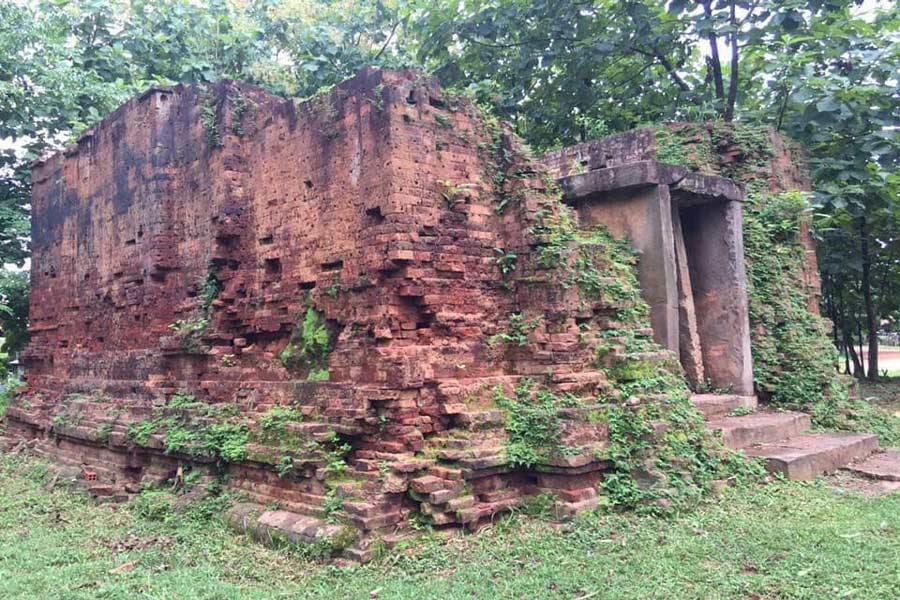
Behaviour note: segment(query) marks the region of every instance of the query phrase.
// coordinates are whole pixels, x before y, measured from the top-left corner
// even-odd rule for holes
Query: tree
[[[617,131],[660,120],[699,120],[717,118],[729,121],[738,116],[742,100],[764,84],[744,65],[743,54],[757,53],[774,39],[804,27],[818,16],[845,9],[850,1],[757,0],[749,3],[732,0],[669,1],[657,0],[605,0],[590,3],[574,0],[524,2],[512,0],[449,0],[424,6],[420,26],[414,30],[421,59],[428,62],[445,83],[469,86],[484,103],[496,106],[502,115],[515,121],[521,134],[539,149],[581,141],[600,131]]]
[[[900,74],[900,14],[896,10],[875,12],[869,19],[855,18],[847,8],[812,17],[805,27],[773,39],[749,58],[755,68],[775,83],[774,90],[757,89],[757,115],[775,115],[773,122],[808,147],[815,189],[816,229],[820,237],[819,250],[827,312],[835,322],[838,346],[853,360],[854,371],[862,377],[864,364],[868,364],[867,378],[878,378],[878,330],[882,316],[896,316],[900,250],[900,199],[897,169],[900,158],[900,88],[896,85]],[[854,350],[853,337],[866,335],[867,360]]]
[[[5,271],[0,270],[0,337],[4,338],[4,342],[0,349],[0,354],[5,354],[11,357],[16,353],[23,349],[28,340],[28,326],[27,322],[29,295],[29,283],[26,273]],[[0,369],[5,370],[5,365],[0,364]]]

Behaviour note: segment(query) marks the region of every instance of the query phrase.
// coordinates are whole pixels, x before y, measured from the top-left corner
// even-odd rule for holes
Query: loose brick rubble
[[[627,302],[600,297],[586,298],[533,256],[543,240],[539,225],[562,209],[543,172],[523,157],[512,134],[486,123],[468,102],[443,96],[435,81],[418,75],[367,70],[322,96],[301,104],[240,83],[153,89],[128,102],[62,152],[34,165],[31,342],[26,353],[27,387],[8,410],[8,434],[13,442],[27,440],[100,495],[118,497],[195,470],[206,478],[226,474],[227,485],[247,497],[231,519],[259,535],[303,541],[340,537],[349,557],[366,559],[373,540],[402,536],[414,512],[437,524],[476,527],[496,513],[519,505],[528,495],[550,491],[563,515],[597,504],[607,425],[586,416],[592,406],[560,409],[561,445],[575,452],[553,453],[533,468],[513,468],[506,457],[506,414],[491,401],[495,388],[511,392],[524,378],[539,379],[547,389],[591,402],[601,393],[617,398],[593,354],[600,336]],[[327,355],[297,360],[300,343],[313,333],[327,336]],[[519,313],[529,325],[521,342],[490,344]],[[212,448],[194,431],[213,431],[220,445],[236,434],[238,448]],[[499,256],[515,256],[515,271],[503,274]],[[609,335],[604,341],[614,361],[620,348]],[[575,261],[578,254],[565,247],[560,260]],[[294,415],[276,424],[278,406]],[[277,512],[260,508],[277,502]]]

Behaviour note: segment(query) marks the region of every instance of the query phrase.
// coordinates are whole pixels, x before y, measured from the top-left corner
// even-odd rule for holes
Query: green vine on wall
[[[846,395],[845,387],[836,370],[838,353],[828,337],[829,326],[826,320],[808,310],[808,297],[799,281],[804,265],[806,251],[799,238],[799,223],[806,209],[805,194],[794,191],[776,195],[766,195],[755,189],[750,192],[746,206],[744,224],[750,317],[752,325],[752,341],[755,385],[770,401],[794,407],[806,407],[816,404],[829,394]]]
[[[328,369],[328,359],[331,349],[331,341],[328,326],[321,314],[310,306],[303,314],[303,318],[297,322],[289,342],[280,355],[281,362],[288,371],[304,375],[310,381],[327,381],[330,376]]]
[[[200,118],[203,130],[207,140],[211,148],[219,148],[223,146],[223,141],[218,120],[218,103],[214,91],[208,86],[203,86],[200,94],[201,102],[201,113]]]
[[[240,88],[232,88],[229,96],[231,104],[231,129],[233,134],[240,136],[244,134],[243,124],[243,120],[248,108],[248,103]]]
[[[560,436],[559,409],[576,406],[580,403],[576,398],[564,395],[558,396],[543,388],[536,387],[532,379],[523,379],[511,397],[506,395],[501,386],[494,387],[493,398],[496,405],[506,413],[505,427],[508,437],[506,450],[509,465],[529,468],[545,462],[555,454],[566,454],[573,451],[577,454],[577,449],[568,449],[560,445]]]
[[[762,472],[761,466],[727,450],[707,428],[704,418],[692,405],[687,383],[678,361],[650,339],[649,308],[641,297],[636,272],[638,257],[628,240],[615,238],[605,228],[579,229],[571,210],[560,204],[537,211],[528,230],[532,253],[520,254],[516,270],[518,283],[552,284],[577,290],[584,308],[601,311],[604,316],[599,322],[580,322],[579,343],[594,356],[594,367],[604,371],[613,390],[588,398],[556,394],[547,386],[525,379],[510,397],[498,386],[494,391],[493,403],[505,413],[506,453],[511,466],[538,468],[553,458],[580,454],[584,449],[565,446],[561,410],[584,408],[566,413],[593,425],[607,423],[609,434],[607,447],[598,451],[598,458],[611,462],[600,488],[607,508],[636,508],[643,511],[664,512],[687,506],[707,493],[717,480],[743,481]],[[526,346],[529,322],[519,313],[513,313],[507,331],[490,339]],[[554,194],[554,186],[548,186],[548,194]]]

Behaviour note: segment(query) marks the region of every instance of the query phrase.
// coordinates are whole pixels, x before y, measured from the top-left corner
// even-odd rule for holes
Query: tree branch
[[[389,35],[380,49],[374,57],[373,60],[376,61],[380,58],[386,49],[393,38],[397,29],[400,24],[400,20],[396,20],[389,34]]]
[[[631,46],[630,49],[642,55],[654,58],[657,61],[664,67],[677,86],[684,92],[691,92],[692,90],[688,84],[682,79],[673,65],[658,49],[654,47],[652,52],[650,51],[644,50],[636,46]]]

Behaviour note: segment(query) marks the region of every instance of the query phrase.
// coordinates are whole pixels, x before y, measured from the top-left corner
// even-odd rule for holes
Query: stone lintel
[[[732,180],[717,176],[689,172],[686,176],[671,187],[672,196],[677,199],[680,206],[691,206],[710,203],[734,201],[741,202],[745,201],[745,190],[743,185]]]
[[[667,185],[672,187],[673,194],[677,194],[679,202],[692,204],[690,205],[727,201],[744,201],[744,186],[724,177],[694,173],[684,167],[668,165],[652,160],[645,160],[596,170],[560,178],[558,182],[563,190],[566,202],[572,204],[582,200],[592,198],[599,194],[615,190],[656,185]]]

